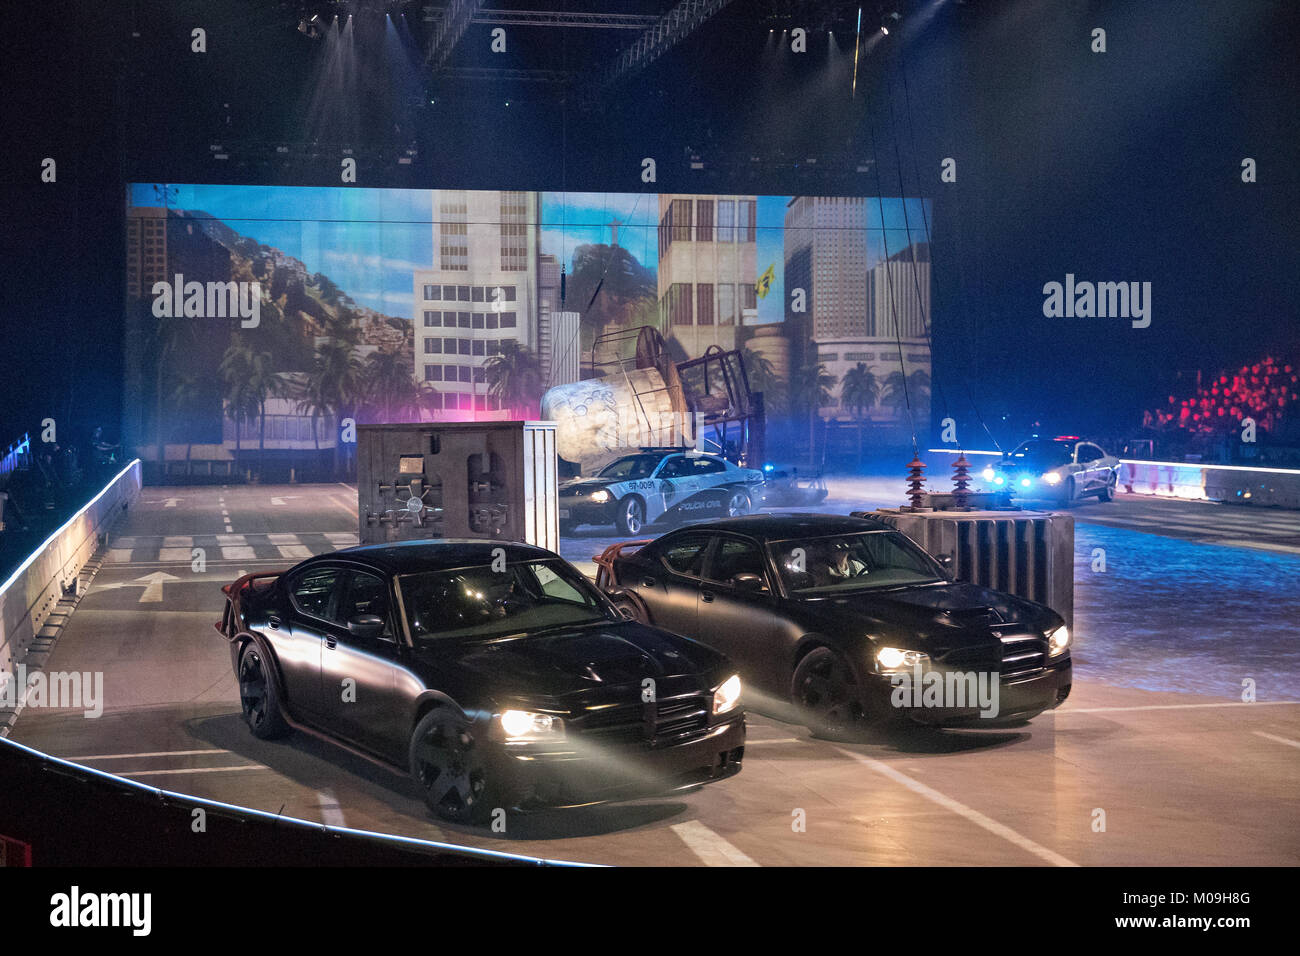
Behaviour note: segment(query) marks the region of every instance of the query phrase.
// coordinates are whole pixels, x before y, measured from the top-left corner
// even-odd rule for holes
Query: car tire
[[[409,748],[410,773],[430,810],[441,819],[456,823],[479,824],[487,821],[495,809],[504,806],[490,771],[488,756],[470,720],[448,708],[438,707],[425,714],[413,731]]]
[[[860,697],[860,689],[848,663],[840,654],[827,647],[817,647],[804,656],[796,667],[791,686],[791,700],[808,729],[816,736],[831,739],[843,739],[862,727],[864,719]]]
[[[727,510],[728,517],[737,517],[749,514],[752,509],[752,503],[750,497],[744,490],[736,489],[732,493],[728,501]]]
[[[629,495],[619,502],[619,509],[615,521],[616,528],[622,533],[628,535],[635,535],[641,532],[645,525],[645,504],[637,495]]]
[[[242,718],[255,738],[266,740],[278,738],[287,734],[290,728],[284,718],[272,669],[273,665],[264,659],[262,650],[255,642],[249,642],[241,652],[237,676],[239,687]]]
[[[1113,471],[1109,477],[1106,483],[1098,493],[1098,499],[1102,502],[1108,502],[1114,499],[1117,482],[1117,477]]]
[[[644,601],[637,595],[625,592],[612,599],[614,603],[619,608],[626,607],[632,614],[634,620],[647,625],[652,623],[648,609]]]

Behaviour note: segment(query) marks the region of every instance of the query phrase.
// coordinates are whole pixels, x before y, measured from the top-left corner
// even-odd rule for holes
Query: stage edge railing
[[[70,518],[22,563],[0,586],[0,682],[11,681],[17,664],[23,660],[33,640],[68,589],[75,586],[80,573],[96,551],[113,522],[138,499],[141,489],[141,462],[137,459],[129,463],[89,502]]]

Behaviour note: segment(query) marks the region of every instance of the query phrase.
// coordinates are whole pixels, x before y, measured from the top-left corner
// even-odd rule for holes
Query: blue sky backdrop
[[[433,258],[432,190],[403,189],[169,184],[170,207],[210,214],[245,236],[301,260],[309,271],[324,273],[358,303],[390,315],[411,317],[414,311],[412,272],[431,266]],[[658,194],[649,193],[600,193],[542,192],[540,250],[558,256],[570,270],[577,246],[610,242],[612,220],[619,223],[619,244],[653,272],[658,270]],[[921,199],[867,198],[868,266],[925,238],[931,203]],[[784,215],[789,196],[759,196],[757,202],[757,275],[773,265],[775,280],[768,296],[758,302],[760,323],[780,321],[783,316]],[[130,206],[162,206],[160,187],[145,182],[129,186]]]

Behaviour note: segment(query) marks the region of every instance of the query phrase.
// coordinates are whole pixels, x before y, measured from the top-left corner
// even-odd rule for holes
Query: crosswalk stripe
[[[755,867],[759,864],[717,833],[698,821],[688,821],[683,823],[671,825],[671,829],[707,866],[738,866]]]

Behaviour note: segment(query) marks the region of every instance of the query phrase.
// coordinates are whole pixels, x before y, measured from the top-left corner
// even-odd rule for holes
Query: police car
[[[1067,504],[1084,497],[1095,496],[1101,501],[1110,501],[1115,493],[1120,463],[1119,459],[1106,453],[1099,445],[1072,435],[1065,435],[1054,438],[1033,437],[1022,443],[999,462],[983,469],[983,477],[995,491],[1008,490],[1021,499],[1048,499],[1059,504]]]
[[[647,449],[615,459],[594,476],[569,480],[559,487],[559,516],[561,530],[566,533],[579,524],[604,525],[613,524],[621,533],[637,534],[648,524],[656,521],[742,515],[751,512],[764,480],[761,471],[739,467],[719,456],[682,449]]]

